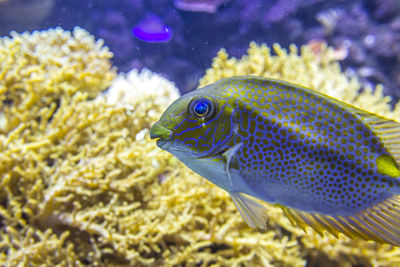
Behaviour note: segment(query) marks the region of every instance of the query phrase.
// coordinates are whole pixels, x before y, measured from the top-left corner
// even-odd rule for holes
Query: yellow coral
[[[68,236],[67,230],[60,234],[54,234],[52,229],[38,227],[36,217],[46,212],[37,210],[43,205],[45,188],[51,187],[54,180],[55,163],[63,160],[62,155],[68,152],[68,143],[61,139],[69,136],[68,129],[71,122],[70,117],[75,115],[70,107],[94,97],[107,87],[115,75],[109,60],[112,56],[101,40],[96,42],[92,36],[83,29],[75,28],[72,33],[58,29],[24,34],[11,33],[12,38],[0,38],[0,172],[1,176],[0,185],[0,213],[3,226],[1,232],[0,259],[3,264],[6,260],[10,266],[28,263],[48,265],[74,263],[76,260],[72,244],[64,244]],[[55,129],[48,126],[58,121],[59,125]],[[81,119],[81,126],[86,123],[87,118]],[[56,120],[64,115],[64,122]]]
[[[0,113],[0,133],[9,132],[23,122],[34,118],[42,108],[56,104],[62,96],[65,100],[72,97],[78,91],[87,92],[89,97],[93,97],[106,88],[107,84],[114,78],[115,72],[110,70],[111,65],[109,61],[113,54],[103,44],[102,39],[95,42],[94,37],[77,26],[72,33],[58,28],[40,32],[36,31],[31,34],[27,32],[22,34],[11,32],[11,38],[0,38],[0,99],[2,106]]]
[[[128,105],[129,108],[137,112],[145,112],[148,120],[152,122],[158,120],[160,113],[164,111],[173,101],[179,97],[179,92],[173,83],[147,69],[144,69],[140,71],[134,69],[127,73],[120,73],[118,77],[114,80],[112,85],[104,95],[108,103],[118,105]]]

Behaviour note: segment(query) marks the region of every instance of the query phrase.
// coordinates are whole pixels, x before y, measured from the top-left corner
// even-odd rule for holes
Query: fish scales
[[[377,203],[388,197],[388,193],[377,188],[387,188],[387,179],[393,180],[393,178],[374,174],[376,171],[375,154],[389,154],[384,147],[373,134],[371,128],[346,110],[314,95],[309,91],[299,90],[295,87],[290,86],[277,82],[272,83],[268,81],[254,81],[247,85],[239,81],[228,84],[222,84],[214,93],[227,100],[233,97],[238,108],[240,116],[239,122],[242,126],[232,143],[243,143],[242,147],[237,151],[238,157],[239,169],[245,179],[252,185],[252,189],[265,195],[266,188],[272,188],[268,195],[272,198],[276,192],[274,184],[281,184],[286,186],[284,200],[279,203],[298,208],[306,209],[303,202],[299,202],[299,198],[309,199],[312,211],[318,204],[322,212],[329,212],[362,210],[369,206],[371,202]],[[294,197],[292,192],[297,192],[298,197]],[[281,196],[284,191],[278,191]]]
[[[311,90],[277,80],[254,77],[231,77],[184,95],[170,106],[151,130],[152,138],[160,138],[157,145],[173,154],[195,171],[230,193],[231,197],[248,225],[265,228],[265,202],[279,205],[292,221],[303,227],[309,225],[319,232],[327,230],[336,235],[341,232],[349,236],[400,245],[400,201],[398,196],[400,192],[400,171],[396,162],[400,157],[392,151],[400,150],[400,128],[398,124]]]

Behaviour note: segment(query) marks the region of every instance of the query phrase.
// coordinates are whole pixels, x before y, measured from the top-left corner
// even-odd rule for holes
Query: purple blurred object
[[[290,14],[294,13],[299,7],[302,2],[303,1],[297,0],[277,0],[275,4],[266,11],[264,17],[264,24],[270,25],[268,24],[273,23],[274,23],[286,20]]]
[[[381,22],[386,22],[388,21],[399,14],[400,8],[400,1],[398,0],[365,0],[366,4],[369,9],[372,13],[374,18],[380,21]]]
[[[230,0],[174,0],[174,4],[177,9],[186,10],[184,11],[202,12],[215,13],[220,5]]]
[[[135,37],[143,41],[152,43],[163,42],[167,42],[171,40],[172,36],[172,31],[169,27],[164,24],[160,18],[153,14],[149,14],[143,19],[135,26],[133,27],[132,32]]]
[[[339,35],[343,35],[355,38],[360,40],[361,36],[367,32],[371,26],[371,22],[367,12],[362,4],[357,3],[352,5],[347,9],[345,11],[339,18],[339,23],[336,24],[335,30]]]

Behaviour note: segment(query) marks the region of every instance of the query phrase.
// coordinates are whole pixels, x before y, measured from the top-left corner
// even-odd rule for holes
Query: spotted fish
[[[247,224],[254,227],[265,228],[267,217],[267,202],[281,207],[292,223],[304,228],[310,226],[320,234],[326,230],[337,236],[342,233],[352,238],[360,238],[400,246],[400,124],[352,106],[330,97],[303,87],[276,80],[257,77],[244,76],[228,78],[189,93],[176,100],[153,126],[150,133],[151,138],[158,138],[157,145],[175,156],[196,172],[228,192]]]

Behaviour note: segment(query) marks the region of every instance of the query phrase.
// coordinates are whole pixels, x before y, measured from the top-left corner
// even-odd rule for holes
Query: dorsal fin
[[[400,168],[400,123],[383,117],[378,115],[361,109],[319,92],[313,91],[303,87],[300,88],[307,91],[312,94],[325,99],[345,109],[358,117],[362,121],[370,126],[372,130],[380,139],[391,154],[396,163],[397,167]]]
[[[370,126],[372,130],[380,139],[391,154],[397,165],[397,167],[400,167],[400,123],[392,120],[387,119],[378,115],[359,109],[355,107],[349,106],[347,109],[358,116],[360,119]]]
[[[319,98],[324,99],[348,111],[356,116],[361,120],[370,126],[372,130],[380,139],[391,154],[396,163],[397,167],[400,168],[400,123],[383,117],[378,115],[356,107],[350,104],[341,101],[335,98],[320,92],[312,90],[306,87],[299,85],[293,84],[283,81],[267,78],[266,81],[272,82],[291,88],[302,91],[303,93],[312,95]],[[254,77],[248,76],[247,78],[256,78]]]
[[[368,122],[372,129],[377,135],[387,148],[390,152],[398,167],[400,167],[400,123],[382,118],[378,117],[372,118]]]

